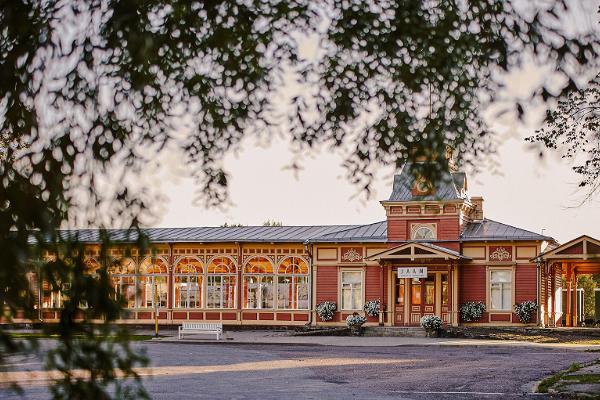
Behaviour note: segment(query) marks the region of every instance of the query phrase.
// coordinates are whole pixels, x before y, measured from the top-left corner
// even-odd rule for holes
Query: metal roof
[[[440,201],[459,200],[465,197],[460,191],[465,185],[465,181],[466,177],[465,173],[459,172],[444,172],[438,181],[434,184],[435,190],[432,194],[421,196],[414,196],[412,192],[416,178],[411,169],[411,165],[406,162],[403,166],[399,174],[394,176],[393,189],[388,201]]]
[[[499,240],[526,240],[555,241],[552,237],[542,235],[523,229],[488,219],[485,219],[481,221],[471,222],[467,224],[461,235],[461,241]]]
[[[255,226],[233,227],[199,227],[177,228],[148,228],[142,230],[151,242],[155,243],[198,242],[262,242],[295,243],[308,241],[317,243],[336,242],[372,242],[383,243],[387,242],[387,221],[380,221],[375,223],[363,225],[327,225],[305,226]],[[468,223],[460,237],[459,241],[506,240],[536,240],[555,241],[550,237],[488,219],[481,221]],[[95,229],[75,229],[58,231],[62,239],[76,239],[84,243],[97,243],[101,241],[101,230]],[[106,229],[110,241],[133,242],[139,238],[137,232],[125,229]]]
[[[141,231],[148,236],[149,241],[155,243],[188,242],[302,242],[331,233],[361,227],[361,225],[318,225],[316,226],[255,226],[233,227],[200,227],[178,228],[148,228]],[[76,239],[85,243],[96,243],[101,241],[101,230],[97,229],[75,229],[58,231],[62,239]],[[106,231],[111,241],[119,241],[132,242],[138,240],[138,235],[136,231],[124,229],[110,229]]]
[[[341,230],[340,230],[309,239],[313,242],[387,242],[387,221],[381,221],[371,224],[358,226]]]

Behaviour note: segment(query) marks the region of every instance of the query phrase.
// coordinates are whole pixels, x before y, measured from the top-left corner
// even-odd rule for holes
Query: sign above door
[[[426,278],[427,276],[427,267],[398,267],[397,270],[397,277],[400,278]]]

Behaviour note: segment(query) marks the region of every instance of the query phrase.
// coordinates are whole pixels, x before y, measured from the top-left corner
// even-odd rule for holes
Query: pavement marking
[[[420,361],[415,359],[372,359],[350,358],[305,358],[303,359],[291,359],[248,362],[227,365],[185,366],[167,366],[135,368],[135,372],[142,377],[152,377],[186,375],[203,374],[223,372],[255,372],[294,368],[349,366],[402,364]],[[43,386],[62,378],[62,374],[56,370],[49,371],[20,371],[0,372],[0,387],[5,387],[17,381],[21,386]],[[72,377],[86,379],[89,375],[87,370],[71,370]],[[124,377],[120,371],[116,371],[117,377]]]

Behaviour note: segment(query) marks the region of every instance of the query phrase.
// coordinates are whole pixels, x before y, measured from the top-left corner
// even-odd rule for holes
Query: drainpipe
[[[541,267],[539,259],[536,263],[536,276],[537,298],[537,319],[538,323],[536,324],[540,327],[543,327],[542,316],[541,292]]]
[[[313,246],[310,242],[310,240],[306,240],[304,243],[304,247],[305,251],[308,255],[309,271],[309,286],[310,290],[309,295],[309,317],[308,321],[306,325],[308,326],[312,326],[313,312]]]

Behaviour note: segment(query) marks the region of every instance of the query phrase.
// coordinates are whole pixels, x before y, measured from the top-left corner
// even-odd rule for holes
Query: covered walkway
[[[562,325],[563,301],[566,305],[564,319],[566,327],[577,327],[578,315],[577,277],[580,275],[600,273],[600,241],[589,236],[583,235],[564,244],[547,251],[537,256],[534,260],[543,265],[542,284],[541,293],[544,300],[542,305],[543,321],[545,326],[558,326]],[[564,300],[562,294],[563,276],[566,287],[566,295]]]

